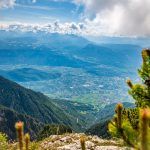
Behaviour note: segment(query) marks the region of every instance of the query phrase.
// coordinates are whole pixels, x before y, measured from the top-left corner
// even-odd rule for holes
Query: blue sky
[[[16,3],[13,8],[2,8],[0,11],[1,23],[2,21],[7,22],[13,22],[11,21],[18,22],[27,22],[36,23],[34,22],[41,23],[47,23],[49,22],[58,20],[62,22],[71,22],[69,21],[79,22],[81,17],[82,11],[83,13],[83,8],[75,4],[70,0],[63,0],[65,1],[60,0],[56,1],[52,0],[38,0],[35,2],[31,0],[17,0]]]
[[[0,0],[0,29],[20,29],[24,31],[29,29],[34,30],[40,30],[48,32],[53,32],[68,33],[97,36],[105,35],[110,36],[146,36],[150,37],[150,0]]]

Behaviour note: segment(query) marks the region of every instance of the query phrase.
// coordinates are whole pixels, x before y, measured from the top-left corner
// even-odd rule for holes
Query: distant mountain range
[[[18,68],[20,69],[6,70],[0,70],[0,74],[3,76],[5,76],[5,77],[10,79],[14,81],[23,82],[37,81],[46,80],[53,80],[61,77],[61,74],[59,72],[49,73],[36,69],[28,68]]]
[[[10,62],[14,64],[42,65],[49,66],[60,66],[86,68],[102,65],[114,67],[124,67],[126,68],[137,67],[140,61],[134,58],[140,57],[140,52],[142,47],[138,45],[126,44],[104,44],[98,45],[85,39],[85,38],[73,35],[50,34],[42,33],[43,32],[35,33],[29,32],[21,33],[0,31],[1,34],[0,39],[1,46],[0,49],[0,64],[10,64]],[[130,66],[128,65],[130,61]]]
[[[120,45],[120,41],[117,37],[118,43],[113,40],[108,43],[103,41],[99,44],[90,41],[83,37],[75,35],[63,34],[39,32],[34,33],[32,32],[22,32],[0,31],[0,75],[1,75],[26,87],[43,93],[50,97],[71,100],[81,102],[87,102],[97,107],[104,107],[101,105],[112,103],[119,101],[130,101],[127,92],[127,88],[125,82],[126,78],[130,77],[134,80],[137,80],[136,72],[141,62],[141,58],[140,56],[143,45],[139,42],[139,46],[136,42],[129,42],[131,38],[127,39],[128,43],[123,42]],[[87,97],[92,101],[90,102]],[[143,39],[141,39],[143,44]]]

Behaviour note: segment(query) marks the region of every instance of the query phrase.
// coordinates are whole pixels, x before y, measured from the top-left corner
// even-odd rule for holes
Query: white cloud
[[[16,0],[0,0],[0,9],[3,8],[13,8],[16,4]],[[27,1],[22,1],[25,3],[23,4],[28,3],[35,3],[38,1],[36,0],[29,0]],[[18,3],[17,5],[19,5]]]
[[[1,24],[0,27],[1,30],[12,31],[31,32],[29,31],[36,32],[40,31],[48,33],[53,33],[70,34],[83,34],[83,29],[85,29],[84,24],[80,23],[77,24],[73,22],[69,23],[61,23],[57,21],[56,22],[47,24],[39,25],[41,24],[29,24],[21,23]]]
[[[86,23],[88,27],[88,32],[92,34],[108,34],[117,35],[138,36],[150,36],[150,0],[74,0],[74,2],[78,5],[83,5],[85,8],[84,16],[84,20]],[[89,18],[91,17],[88,16],[95,16],[90,19]]]
[[[14,7],[16,0],[0,0],[0,9],[3,8],[10,8]]]
[[[63,23],[57,22],[44,25],[40,25],[18,24],[13,24],[13,26],[9,25],[2,27],[8,30],[17,30],[26,31],[30,30],[35,32],[41,30],[39,31],[52,32],[67,33],[95,35],[112,35],[135,36],[150,36],[150,0],[48,0],[51,1],[57,1],[72,2],[72,1],[77,5],[81,6],[80,5],[84,6],[85,9],[82,15],[81,22],[82,23]],[[10,8],[14,6],[16,0],[0,0],[0,8]],[[18,6],[23,7],[27,7],[45,10],[49,10],[50,8],[39,6],[33,6],[22,4],[23,5],[15,4]],[[33,2],[34,3],[38,0],[28,0],[28,2],[32,3]]]

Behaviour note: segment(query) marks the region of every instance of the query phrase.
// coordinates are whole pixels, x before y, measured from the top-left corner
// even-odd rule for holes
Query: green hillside
[[[31,139],[33,139],[37,138],[38,133],[41,128],[42,128],[43,124],[35,119],[29,116],[18,113],[15,111],[1,105],[0,106],[0,132],[3,132],[7,134],[10,139],[16,139],[16,132],[14,126],[17,121],[23,121],[25,125],[25,132],[26,132],[30,133],[31,137]]]
[[[54,101],[49,98],[41,93],[32,91],[33,90],[27,89],[19,85],[14,82],[8,80],[0,76],[0,104],[4,106],[12,109],[19,113],[20,113],[31,116],[32,117],[43,123],[51,124],[52,123],[60,124],[64,124],[69,126],[75,130],[76,131],[78,131],[83,128],[79,121],[79,123],[77,123],[77,119],[70,115],[72,114],[67,114],[67,111],[65,111],[60,107],[55,105]]]
[[[58,99],[54,99],[53,101],[56,105],[62,109],[68,114],[71,119],[72,120],[76,120],[78,123],[78,125],[82,125],[80,129],[80,131],[86,131],[84,130],[88,128],[93,124],[91,123],[95,122],[97,114],[97,110],[95,109],[93,105],[81,103],[79,102],[75,102],[67,100]]]

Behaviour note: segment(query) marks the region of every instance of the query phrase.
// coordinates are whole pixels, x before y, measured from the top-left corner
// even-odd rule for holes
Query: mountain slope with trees
[[[44,125],[44,124],[33,118],[27,115],[21,114],[13,110],[8,108],[1,105],[0,106],[0,132],[6,133],[8,135],[9,139],[14,139],[12,140],[16,139],[16,132],[14,127],[15,123],[19,121],[23,121],[25,125],[25,132],[27,132],[31,135],[31,139],[33,139],[37,138],[39,130],[41,130],[43,125]]]
[[[79,116],[79,120],[81,119],[81,121],[77,123],[77,118],[73,116],[73,113],[71,114],[67,113],[63,108],[58,105],[59,101],[57,104],[53,100],[46,96],[41,93],[32,91],[32,90],[25,88],[14,82],[8,80],[0,76],[0,105],[2,105],[15,111],[22,114],[31,116],[32,117],[43,123],[52,124],[50,123],[60,124],[64,124],[69,126],[75,130],[78,131],[81,129],[82,129],[83,122],[82,120],[84,120],[83,118]],[[78,112],[74,110],[75,111],[74,113],[80,114]]]

